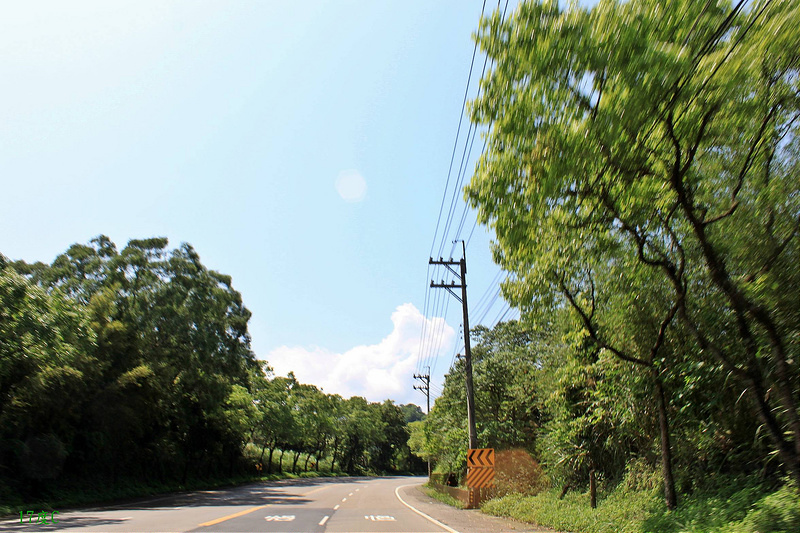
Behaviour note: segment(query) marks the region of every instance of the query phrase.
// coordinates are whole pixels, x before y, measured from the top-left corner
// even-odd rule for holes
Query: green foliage
[[[480,326],[474,329],[473,368],[476,396],[476,422],[479,442],[485,447],[532,449],[541,420],[541,407],[537,396],[535,375],[539,372],[536,350],[548,349],[513,320],[490,331]],[[414,453],[420,457],[433,459],[436,463],[436,472],[461,472],[466,466],[466,400],[464,384],[464,364],[459,360],[445,378],[444,389],[422,426],[415,426]]]
[[[410,423],[423,420],[425,417],[425,415],[420,407],[414,404],[403,404],[399,406],[407,423],[411,424]]]
[[[106,495],[118,494],[116,486],[187,486],[194,481],[284,474],[284,468],[303,475],[318,473],[321,465],[353,473],[406,471],[423,468],[409,453],[406,417],[418,415],[419,407],[367,402],[362,397],[345,400],[289,377],[272,377],[269,367],[256,361],[247,327],[250,314],[228,276],[206,268],[190,244],[169,251],[166,238],[131,240],[121,251],[104,235],[85,245],[75,244],[48,265],[11,262],[0,255],[0,491],[32,499],[47,498],[71,488],[84,495],[83,485],[109,486]]]
[[[756,533],[790,533],[800,530],[800,501],[794,488],[787,485],[774,493],[767,496],[758,502],[744,520],[744,524],[747,530]]]
[[[677,511],[666,511],[659,500],[658,491],[653,488],[631,488],[637,483],[626,478],[625,482],[612,490],[602,492],[596,509],[590,509],[588,494],[573,491],[560,500],[558,490],[546,491],[530,498],[515,494],[488,501],[481,507],[484,512],[500,516],[505,516],[562,530],[583,533],[776,533],[797,531],[797,525],[800,518],[800,505],[793,488],[787,485],[773,492],[746,479],[721,478],[712,482],[688,497]]]
[[[431,486],[425,485],[423,488],[423,490],[428,496],[458,509],[463,509],[464,505],[461,501],[455,498],[449,494],[442,492]]]
[[[487,506],[559,528],[586,531],[736,531],[797,529],[795,520],[800,480],[800,300],[796,289],[800,284],[800,135],[800,6],[795,2],[600,1],[591,8],[549,0],[527,0],[505,19],[499,11],[484,20],[475,38],[493,64],[470,108],[472,122],[487,129],[487,147],[464,194],[494,233],[493,255],[508,274],[502,296],[521,311],[521,323],[473,332],[479,444],[501,448],[518,445],[532,452],[553,484],[553,490],[527,499],[511,495]],[[437,460],[436,471],[462,473],[466,440],[463,365],[453,367],[421,433],[414,427],[414,453]],[[595,511],[588,506],[590,479],[598,480],[600,500]],[[770,496],[769,491],[787,473],[792,482]],[[676,512],[665,512],[656,485],[663,484],[664,501]]]
[[[535,369],[528,381],[540,414],[536,448],[552,480],[569,488],[585,488],[591,471],[605,484],[618,484],[629,461],[661,466],[667,503],[675,507],[674,486],[686,493],[696,488],[698,478],[726,473],[777,476],[781,470],[800,482],[800,306],[795,289],[800,281],[800,191],[796,174],[800,166],[800,30],[794,22],[800,13],[797,3],[760,1],[746,4],[640,0],[626,2],[602,1],[593,7],[529,0],[504,20],[499,12],[484,20],[476,38],[493,63],[470,110],[473,123],[489,127],[487,145],[465,194],[495,235],[494,258],[510,274],[503,286],[503,297],[521,310],[526,330],[543,332],[550,349],[526,348]],[[509,434],[500,422],[510,411],[506,405],[484,426],[486,443]],[[479,404],[492,404],[492,380],[479,391]],[[444,391],[442,409],[458,402]],[[443,427],[444,436],[461,426]]]
[[[629,494],[613,498],[601,499],[596,510],[590,508],[588,494],[571,493],[563,499],[558,499],[558,490],[551,490],[532,497],[527,497],[517,494],[507,496],[487,502],[482,506],[482,511],[495,515],[508,517],[554,528],[560,530],[584,533],[641,533],[641,521],[647,516],[647,510],[658,505],[657,499],[653,493],[633,495]]]

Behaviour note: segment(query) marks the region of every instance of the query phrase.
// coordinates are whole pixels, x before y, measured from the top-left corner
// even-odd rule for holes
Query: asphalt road
[[[387,478],[329,478],[294,480],[254,484],[234,488],[186,493],[102,507],[59,511],[56,524],[47,524],[16,519],[0,521],[0,530],[17,532],[52,531],[119,532],[337,532],[404,532],[425,533],[458,532],[413,507],[403,500],[403,492],[424,482],[425,478],[391,477]]]

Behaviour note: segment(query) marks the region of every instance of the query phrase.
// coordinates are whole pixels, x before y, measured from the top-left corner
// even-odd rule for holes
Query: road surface
[[[423,497],[416,489],[426,478],[391,477],[386,478],[327,478],[292,480],[254,484],[233,488],[177,494],[117,505],[75,510],[61,510],[55,517],[57,524],[45,524],[41,522],[15,519],[0,521],[0,530],[31,533],[35,531],[103,532],[355,532],[470,533],[482,531],[534,530],[523,527],[498,526],[473,511],[460,511],[461,525],[450,523],[463,529],[456,529],[437,520],[414,506],[424,503],[429,513],[433,502],[421,502]],[[481,524],[462,521],[470,517],[465,513],[476,513],[471,516]]]

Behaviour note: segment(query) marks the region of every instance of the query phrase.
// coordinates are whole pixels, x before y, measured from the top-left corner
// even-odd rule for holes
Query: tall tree
[[[671,332],[680,325],[692,338],[694,357],[725,370],[748,399],[784,466],[800,487],[800,342],[794,333],[800,323],[800,301],[797,297],[800,219],[797,120],[800,115],[800,36],[798,3],[764,1],[728,3],[639,0],[622,3],[604,0],[590,10],[573,5],[563,10],[557,1],[526,1],[504,22],[497,14],[483,24],[477,39],[496,65],[482,82],[484,91],[470,107],[475,123],[492,124],[486,152],[466,193],[482,219],[496,230],[495,258],[515,276],[504,287],[504,296],[527,311],[569,306],[580,320],[587,338],[597,348],[650,370],[659,404],[666,406],[670,398],[663,388]],[[669,430],[664,407],[660,411],[666,501],[671,508],[677,503],[669,479]],[[648,303],[645,320],[630,324],[618,319],[623,297]]]

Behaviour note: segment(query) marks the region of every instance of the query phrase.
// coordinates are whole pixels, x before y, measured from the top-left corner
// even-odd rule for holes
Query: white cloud
[[[266,359],[277,375],[285,375],[292,370],[300,382],[313,384],[332,394],[339,394],[346,398],[356,395],[365,397],[371,401],[382,401],[388,398],[398,403],[422,403],[422,396],[412,389],[418,358],[420,331],[426,320],[429,327],[439,327],[444,319],[440,318],[426,319],[413,304],[407,303],[397,307],[390,317],[394,326],[392,332],[377,344],[356,346],[342,353],[336,353],[321,347],[281,346],[271,351]],[[445,354],[452,350],[455,332],[449,325],[444,324],[440,353]]]
[[[335,181],[335,187],[339,195],[347,202],[360,202],[366,197],[367,186],[365,180],[361,174],[356,170],[351,169],[340,172]]]

